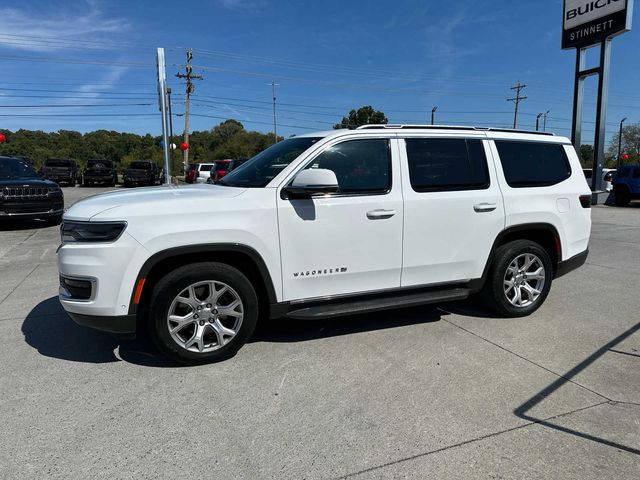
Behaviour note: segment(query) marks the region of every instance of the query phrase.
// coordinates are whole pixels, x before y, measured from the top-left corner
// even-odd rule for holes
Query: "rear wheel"
[[[537,243],[526,240],[517,240],[501,246],[496,250],[493,262],[483,292],[483,297],[486,304],[503,317],[521,317],[531,314],[540,307],[545,300],[549,292],[553,273],[553,267],[548,253]]]
[[[620,185],[615,188],[614,192],[615,204],[618,206],[625,206],[630,203],[631,197],[629,190],[625,185]]]
[[[258,302],[254,288],[244,274],[235,268],[221,263],[209,262],[188,265],[178,268],[160,280],[154,289],[151,300],[150,314],[150,334],[154,342],[161,351],[174,360],[187,364],[200,364],[220,361],[232,357],[250,337],[256,325],[258,316]]]

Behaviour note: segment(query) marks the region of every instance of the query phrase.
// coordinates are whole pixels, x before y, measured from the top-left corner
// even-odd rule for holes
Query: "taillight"
[[[226,171],[224,170],[218,170],[216,173],[217,177],[220,178],[224,177],[226,173]]]
[[[591,195],[582,195],[578,197],[583,208],[590,208],[591,206]]]

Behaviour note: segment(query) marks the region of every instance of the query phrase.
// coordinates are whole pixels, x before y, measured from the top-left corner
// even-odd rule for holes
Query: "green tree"
[[[383,112],[375,110],[370,106],[364,106],[356,110],[351,110],[347,117],[343,117],[342,121],[334,126],[334,129],[353,128],[369,124],[387,124],[388,120]]]
[[[590,167],[593,165],[594,153],[593,146],[589,144],[584,144],[580,146],[579,153],[581,163],[583,167]]]
[[[635,164],[640,163],[640,124],[624,126],[622,132],[622,144],[621,153],[629,155],[629,159],[625,163]],[[618,144],[620,136],[619,131],[612,137],[607,153],[609,156],[617,160],[618,152]]]

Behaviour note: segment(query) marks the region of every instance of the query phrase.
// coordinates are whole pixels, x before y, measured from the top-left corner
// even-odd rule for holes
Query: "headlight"
[[[126,222],[84,222],[64,221],[61,227],[61,239],[62,243],[84,242],[88,243],[99,242],[111,242],[117,240],[121,235],[127,226]]]

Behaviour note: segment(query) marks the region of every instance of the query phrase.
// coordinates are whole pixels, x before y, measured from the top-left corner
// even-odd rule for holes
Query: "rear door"
[[[481,277],[495,238],[504,227],[505,217],[502,195],[498,184],[489,146],[484,134],[468,132],[464,134],[424,134],[412,136],[408,135],[399,142],[405,207],[405,221],[403,247],[403,266],[401,283],[403,287],[446,283],[476,279]]]

